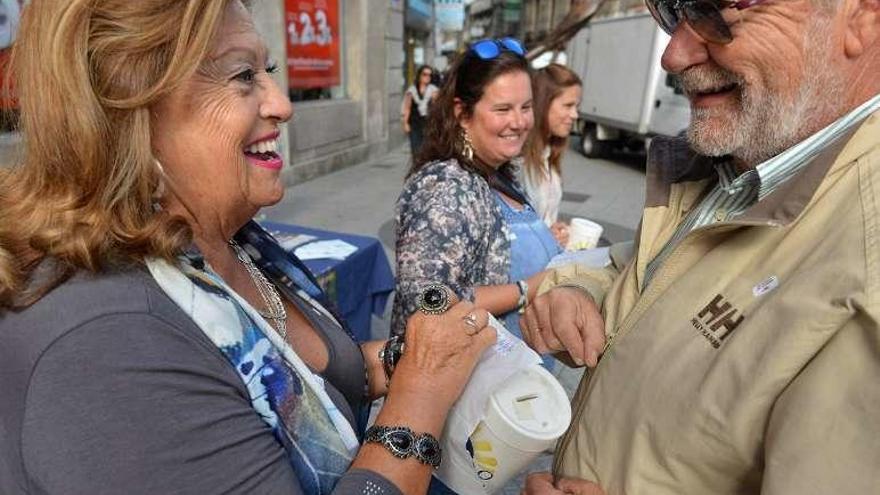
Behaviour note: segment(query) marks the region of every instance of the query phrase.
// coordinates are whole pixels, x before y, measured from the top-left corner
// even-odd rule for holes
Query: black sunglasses
[[[525,49],[520,41],[511,37],[505,37],[500,39],[484,39],[477,41],[470,45],[470,51],[483,60],[491,60],[499,56],[502,51],[509,51],[521,57],[525,55]]]
[[[727,44],[733,41],[729,23],[724,18],[722,10],[732,8],[740,11],[760,4],[767,0],[645,0],[646,5],[654,18],[665,32],[672,35],[682,20],[686,22],[695,32],[708,42],[719,44]]]

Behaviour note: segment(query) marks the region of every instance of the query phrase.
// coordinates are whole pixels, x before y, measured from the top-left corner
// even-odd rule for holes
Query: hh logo
[[[721,344],[744,320],[744,316],[719,294],[714,297],[691,321],[692,325],[709,341],[714,348],[719,348]]]

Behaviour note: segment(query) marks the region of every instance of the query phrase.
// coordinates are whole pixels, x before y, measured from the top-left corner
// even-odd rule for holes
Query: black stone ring
[[[442,285],[438,284],[432,284],[425,287],[419,296],[417,301],[419,309],[424,313],[434,315],[441,314],[447,311],[450,306],[450,293],[449,289]]]

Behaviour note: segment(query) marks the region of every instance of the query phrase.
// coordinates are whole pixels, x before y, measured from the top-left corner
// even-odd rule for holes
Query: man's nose
[[[709,55],[706,41],[700,36],[685,22],[681,22],[673,33],[661,59],[661,65],[668,73],[679,74],[690,67],[704,63],[709,60]]]

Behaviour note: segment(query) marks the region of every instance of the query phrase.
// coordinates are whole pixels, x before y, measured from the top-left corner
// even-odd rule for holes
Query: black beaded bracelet
[[[365,436],[365,443],[378,443],[384,446],[393,456],[403,459],[412,457],[424,464],[436,469],[440,466],[442,458],[442,450],[436,437],[428,433],[423,433],[416,436],[410,428],[403,426],[388,426],[374,425],[367,429]]]

